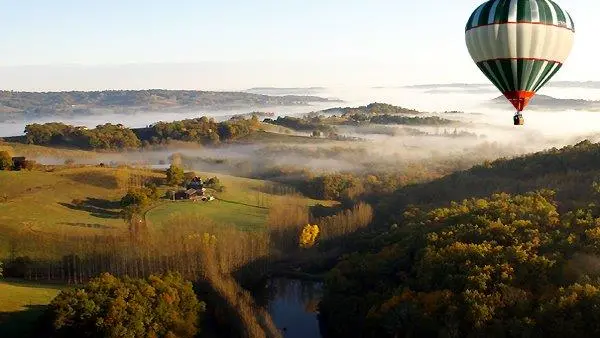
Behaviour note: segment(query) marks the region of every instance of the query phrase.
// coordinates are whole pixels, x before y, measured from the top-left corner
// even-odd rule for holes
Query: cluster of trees
[[[119,150],[139,148],[143,145],[164,144],[174,140],[178,141],[195,142],[203,144],[214,144],[246,136],[258,130],[261,124],[254,115],[251,119],[235,118],[219,123],[205,117],[172,122],[159,122],[148,128],[133,129],[127,128],[119,124],[115,125],[109,123],[90,129],[54,122],[42,124],[35,123],[25,126],[25,139],[27,143],[48,146],[63,146],[94,150]]]
[[[223,122],[217,122],[212,118],[203,117],[171,122],[158,122],[148,128],[143,128],[134,130],[140,139],[146,144],[164,144],[173,141],[177,141],[194,142],[202,144],[215,144],[232,140],[246,136],[260,129],[260,122],[254,114],[251,118],[235,117]]]
[[[151,183],[151,184],[130,188],[127,192],[121,199],[120,203],[122,208],[121,213],[121,217],[129,223],[131,235],[136,236],[137,237],[141,232],[146,231],[146,225],[142,215],[145,209],[149,207],[153,202],[159,199],[159,194],[156,185]]]
[[[121,125],[115,125],[108,123],[103,125],[99,125],[93,129],[89,129],[82,127],[77,127],[61,123],[54,122],[42,124],[35,123],[25,126],[26,142],[30,144],[49,146],[63,146],[99,150],[118,150],[136,148],[141,147],[141,142],[131,129],[126,128]]]
[[[318,199],[335,200],[352,199],[362,192],[362,188],[361,183],[357,177],[349,173],[333,173],[329,174],[325,174],[314,177],[310,180],[304,190],[309,195]]]
[[[204,187],[212,189],[216,190],[214,191],[223,192],[225,189],[225,187],[221,182],[218,177],[214,176],[207,179],[204,183]]]
[[[439,117],[435,116],[428,116],[424,117],[416,116],[390,115],[388,114],[371,116],[365,115],[356,114],[351,116],[351,121],[358,122],[367,121],[374,124],[386,124],[409,125],[446,125],[454,123],[454,121]]]
[[[559,208],[563,211],[573,210],[587,205],[594,196],[589,188],[600,175],[600,169],[597,165],[600,160],[600,143],[593,143],[587,140],[558,149],[554,148],[514,158],[502,158],[492,161],[485,161],[467,170],[458,171],[437,179],[406,186],[400,186],[388,197],[381,198],[378,213],[393,222],[403,222],[402,209],[408,205],[413,204],[430,207],[438,207],[451,201],[461,200],[473,196],[486,196],[499,191],[518,194],[540,189],[549,188],[557,192],[556,198],[559,202]],[[422,170],[429,170],[426,166]]]
[[[166,171],[166,183],[171,186],[176,186],[180,185],[184,182],[185,178],[185,174],[183,169],[180,167],[172,164]]]
[[[223,122],[217,122],[212,118],[203,117],[171,122],[159,122],[148,128],[135,129],[135,132],[144,143],[151,144],[164,144],[174,140],[179,141],[194,142],[202,144],[215,144],[232,140],[246,136],[260,129],[260,122],[254,114],[251,118],[235,117]]]
[[[42,334],[46,337],[168,337],[191,338],[198,334],[205,304],[198,300],[190,282],[184,280],[180,274],[167,273],[162,275],[151,275],[147,279],[119,278],[106,273],[89,281],[83,288],[69,289],[61,292],[51,303],[45,315]]]
[[[287,116],[280,116],[275,119],[267,118],[263,120],[263,122],[271,124],[279,125],[285,127],[295,130],[302,131],[316,131],[324,133],[331,133],[335,132],[335,128],[332,126],[323,122],[320,116],[312,117],[299,118]]]
[[[454,123],[454,121],[434,116],[427,116],[423,117],[414,115],[423,113],[418,111],[381,103],[373,103],[366,106],[362,106],[355,108],[333,108],[317,112],[311,113],[301,118],[286,116],[280,116],[275,119],[267,118],[263,120],[263,122],[282,126],[300,131],[309,131],[313,132],[313,136],[318,136],[323,133],[335,135],[336,128],[334,126],[338,124],[361,124],[365,123],[382,124],[411,125],[446,125]],[[340,116],[328,116],[333,113],[340,113]]]
[[[383,171],[373,172],[345,172],[315,173],[308,170],[293,170],[289,171],[284,168],[278,168],[271,171],[269,175],[272,180],[284,182],[303,194],[316,199],[335,200],[345,202],[354,202],[362,200],[375,201],[381,200],[408,184],[427,181],[438,177],[442,174],[436,171],[420,170],[416,168],[402,172],[387,172]]]
[[[149,184],[148,186],[138,187],[129,189],[126,195],[122,197],[121,202],[121,206],[124,208],[135,206],[136,207],[142,207],[146,206],[153,201],[159,199],[157,187],[153,184]]]
[[[0,151],[0,170],[11,170],[14,166],[11,154],[7,151]]]
[[[389,104],[373,102],[365,106],[354,107],[336,108],[332,108],[320,111],[320,113],[330,114],[334,113],[338,113],[347,116],[358,114],[365,115],[382,115],[389,114],[387,115],[408,114],[421,114],[423,113],[416,110],[395,106]]]

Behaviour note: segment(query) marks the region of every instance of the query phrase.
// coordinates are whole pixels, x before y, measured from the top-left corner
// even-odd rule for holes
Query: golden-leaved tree
[[[313,246],[315,243],[319,233],[319,229],[318,225],[315,225],[307,224],[302,230],[300,235],[299,242],[300,247],[304,248],[308,248]]]

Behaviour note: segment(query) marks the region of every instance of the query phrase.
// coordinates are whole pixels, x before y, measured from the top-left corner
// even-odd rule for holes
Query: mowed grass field
[[[127,190],[129,179],[138,176],[160,177],[161,175],[149,171],[130,169],[85,167],[57,169],[53,172],[33,171],[0,171],[0,226],[15,229],[25,228],[35,231],[56,233],[65,230],[80,230],[109,229],[123,227],[123,222],[119,216],[119,208],[118,201]],[[83,201],[81,205],[76,205],[75,200]]]
[[[31,332],[37,320],[43,312],[48,303],[57,295],[64,286],[58,285],[54,285],[36,284],[22,281],[12,280],[0,280],[0,337],[4,338],[15,337],[27,337],[31,336]]]
[[[160,227],[167,226],[170,219],[174,217],[197,216],[210,219],[218,224],[235,226],[243,230],[257,230],[263,228],[267,223],[269,208],[276,207],[282,203],[293,203],[308,206],[319,204],[330,205],[334,203],[330,201],[322,201],[301,197],[294,198],[262,192],[267,182],[262,180],[257,180],[213,173],[197,173],[204,179],[215,176],[219,178],[221,184],[225,186],[225,191],[221,192],[208,191],[217,199],[208,202],[196,201],[198,202],[184,201],[166,202],[148,211],[145,219],[154,227]]]
[[[121,219],[119,201],[126,192],[131,181],[139,180],[143,177],[161,177],[165,175],[147,170],[120,168],[101,168],[97,167],[69,168],[65,167],[52,172],[38,171],[0,171],[0,234],[0,257],[7,256],[12,234],[18,234],[21,239],[33,234],[61,236],[62,235],[87,235],[104,234],[108,231],[119,231],[125,228],[125,222]]]

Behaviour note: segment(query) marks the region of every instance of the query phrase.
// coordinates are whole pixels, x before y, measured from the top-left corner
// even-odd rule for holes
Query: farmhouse
[[[181,190],[177,192],[176,192],[174,196],[176,200],[205,200],[205,193],[206,189],[204,188],[200,188],[202,189],[193,189]]]
[[[189,189],[203,189],[203,183],[202,179],[196,176],[187,184],[186,188]]]
[[[176,200],[190,200],[195,201],[199,200],[206,201],[210,201],[214,200],[214,196],[209,196],[206,192],[206,188],[203,187],[203,183],[202,179],[196,176],[187,184],[185,189],[180,190],[174,193],[173,198]]]

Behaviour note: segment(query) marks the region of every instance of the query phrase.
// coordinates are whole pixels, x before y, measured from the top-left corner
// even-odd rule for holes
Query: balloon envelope
[[[569,13],[560,7],[553,0],[489,0],[477,7],[468,20],[465,31],[465,37],[468,50],[472,58],[483,73],[504,95],[518,111],[522,111],[536,92],[550,80],[558,71],[567,58],[572,48],[575,29],[574,23]]]

